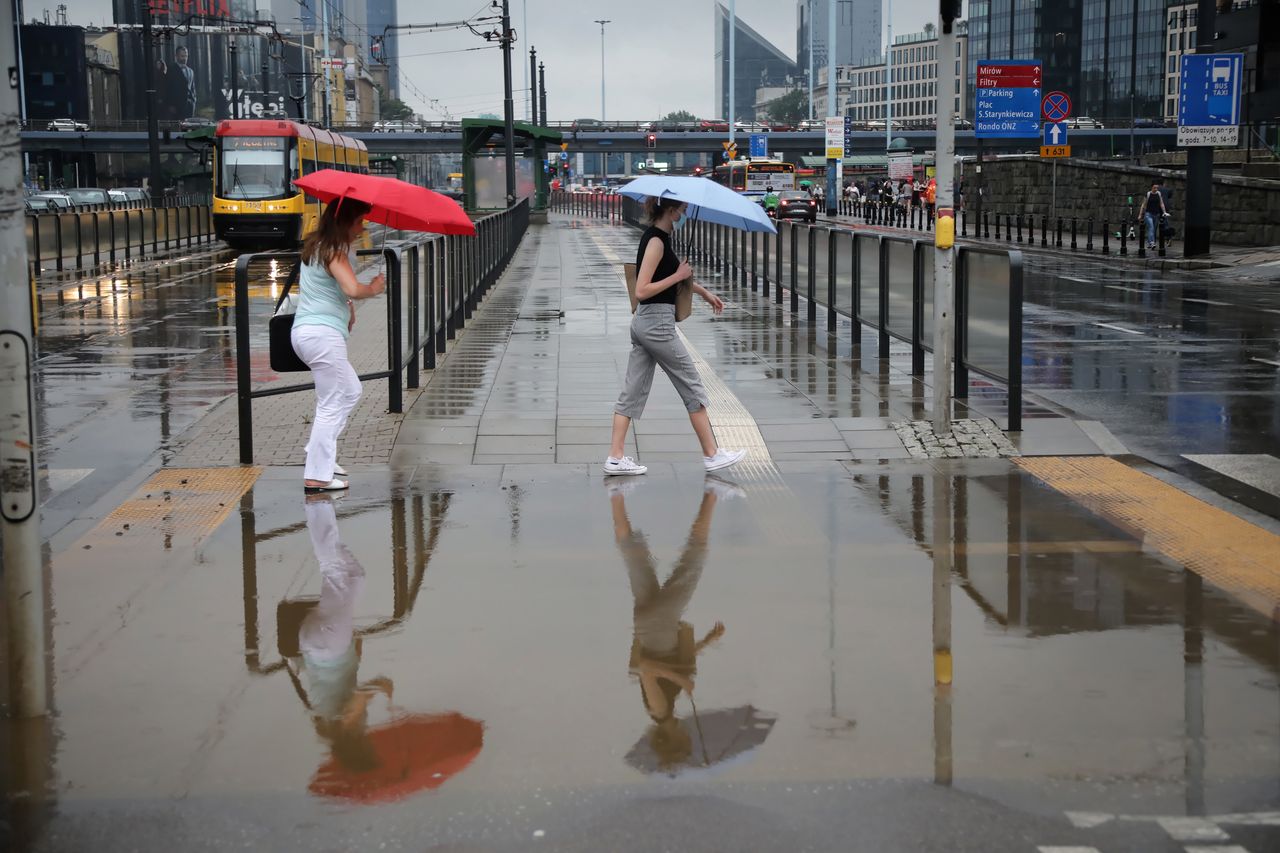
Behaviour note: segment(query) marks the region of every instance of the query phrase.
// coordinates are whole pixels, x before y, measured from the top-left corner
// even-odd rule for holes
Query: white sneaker
[[[728,450],[724,448],[719,448],[714,456],[708,457],[704,457],[704,464],[707,471],[713,471],[731,466],[742,460],[746,455],[747,451],[745,449],[739,450]]]
[[[647,466],[639,465],[630,456],[625,456],[620,458],[608,457],[603,466],[603,470],[606,475],[641,475],[647,472]]]

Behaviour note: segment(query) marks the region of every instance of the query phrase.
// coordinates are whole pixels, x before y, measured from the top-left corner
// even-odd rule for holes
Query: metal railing
[[[402,374],[405,388],[419,388],[420,369],[435,369],[438,354],[446,353],[447,341],[453,340],[477,307],[481,298],[501,275],[517,249],[529,223],[529,202],[523,199],[516,207],[475,220],[476,236],[417,235],[414,239],[397,241],[381,250],[360,250],[359,256],[382,256],[386,263],[387,369],[359,375],[361,380],[388,379],[388,411],[399,414],[403,409]],[[239,256],[235,271],[235,324],[239,450],[241,464],[253,464],[252,400],[313,389],[313,382],[254,389],[252,379],[253,331],[249,301],[250,271],[270,261],[296,263],[299,253],[252,253]],[[266,330],[266,319],[259,318],[262,331]]]
[[[548,210],[578,216],[597,217],[614,219],[623,217],[624,197],[616,193],[572,192],[559,190],[549,193]]]
[[[32,275],[37,276],[51,263],[57,271],[64,271],[69,264],[83,270],[89,262],[95,266],[106,260],[110,263],[164,250],[189,248],[210,243],[215,239],[209,206],[202,205],[182,207],[151,207],[128,210],[107,210],[94,212],[29,214],[25,217],[27,249]]]
[[[934,247],[931,240],[780,221],[777,234],[745,232],[705,222],[690,223],[681,233],[684,257],[720,273],[730,287],[748,287],[781,306],[788,296],[790,311],[799,315],[802,296],[808,321],[816,324],[818,306],[826,307],[826,331],[835,333],[840,315],[854,322],[854,344],[859,345],[863,326],[877,332],[877,358],[889,359],[891,338],[911,347],[911,375],[921,377],[925,372],[925,352],[932,352]],[[968,399],[971,372],[1005,384],[1008,391],[1007,430],[1020,432],[1023,406],[1022,359],[1023,261],[1020,251],[963,245],[957,250],[954,316],[955,330],[954,397]]]

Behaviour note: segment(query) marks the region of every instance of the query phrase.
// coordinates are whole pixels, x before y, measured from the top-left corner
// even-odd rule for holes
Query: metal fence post
[[[1070,247],[1072,251],[1076,251],[1078,247],[1077,238],[1077,217],[1072,215],[1071,222],[1071,242]]]
[[[758,240],[758,233],[753,231],[750,237],[750,252],[751,256],[750,273],[750,288],[754,293],[758,288],[759,251]]]
[[[420,247],[417,242],[407,248],[409,262],[408,266],[409,272],[408,324],[410,332],[410,357],[407,365],[406,388],[415,389],[419,387],[420,350],[421,340],[419,293],[421,271],[420,258]]]
[[[912,376],[923,376],[925,369],[925,353],[923,337],[924,331],[924,291],[922,247],[928,251],[933,251],[933,247],[926,243],[912,243],[912,270],[913,274],[912,293]]]
[[[401,319],[402,297],[402,273],[399,254],[394,248],[384,248],[383,253],[389,287],[387,305],[389,372],[388,383],[389,413],[401,413],[403,409],[401,381],[403,350]]]
[[[1020,432],[1022,419],[1022,350],[1023,326],[1023,274],[1022,257],[1020,252],[1011,252],[1009,256],[1010,270],[1010,294],[1008,363],[1008,431],[1013,432]]]
[[[430,370],[434,370],[436,366],[436,351],[437,339],[436,308],[437,304],[435,290],[437,278],[436,263],[436,252],[438,243],[437,239],[429,239],[425,244],[424,283],[426,331],[425,352],[425,367]]]
[[[837,236],[840,232],[835,229],[828,229],[827,234],[828,263],[827,292],[827,332],[835,332],[837,328],[836,300],[837,288]]]
[[[888,359],[890,354],[890,338],[887,325],[889,303],[888,292],[889,274],[888,251],[889,243],[888,239],[882,239],[879,243],[878,296],[879,307],[878,328],[879,333],[878,358],[883,359]]]
[[[799,304],[798,289],[798,270],[799,248],[795,229],[799,226],[791,225],[789,229],[790,233],[790,257],[791,267],[789,279],[790,283],[790,308],[793,313],[798,313]]]
[[[255,256],[251,254],[243,254],[238,257],[235,268],[234,281],[234,302],[236,357],[238,428],[239,448],[239,460],[241,464],[252,464],[253,458],[250,334],[249,328],[248,268]]]
[[[807,303],[806,318],[808,322],[812,323],[816,321],[816,240],[817,226],[807,226]]]

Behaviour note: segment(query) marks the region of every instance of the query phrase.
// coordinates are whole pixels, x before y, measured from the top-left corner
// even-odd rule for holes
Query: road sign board
[[[764,158],[768,156],[768,138],[766,134],[751,134],[749,138],[749,153],[752,158]]]
[[[1048,122],[1060,122],[1069,117],[1072,109],[1072,104],[1070,98],[1066,93],[1059,91],[1054,91],[1045,95],[1042,104],[1042,117]]]
[[[826,159],[842,159],[844,155],[844,147],[846,122],[844,116],[829,116],[824,119]]]
[[[1046,122],[1043,129],[1042,146],[1059,146],[1068,144],[1068,129],[1066,124],[1062,122]]]
[[[1179,89],[1179,103],[1177,144],[1183,146],[1237,145],[1241,112],[1241,86],[1243,74],[1243,54],[1233,53],[1191,54],[1182,56]]]
[[[1071,145],[1042,145],[1040,148],[1040,156],[1043,158],[1062,158],[1071,156]]]
[[[722,146],[725,151],[736,150],[736,142],[732,141],[722,141]]]
[[[560,158],[562,161],[566,161],[570,158],[567,152],[562,150],[560,154]]]
[[[561,142],[560,147],[562,152],[567,151],[568,147],[569,147],[569,143],[565,142]]]
[[[1038,138],[1040,134],[1039,116],[1041,105],[1041,66],[1038,60],[984,60],[977,64],[976,87],[975,138]]]

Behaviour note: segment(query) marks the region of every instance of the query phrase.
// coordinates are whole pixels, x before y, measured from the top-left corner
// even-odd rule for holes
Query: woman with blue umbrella
[[[636,255],[636,307],[630,330],[632,345],[624,385],[614,411],[610,451],[603,467],[606,475],[641,475],[648,469],[624,454],[624,445],[632,419],[640,417],[646,405],[656,367],[661,367],[680,394],[701,447],[707,472],[729,467],[744,458],[746,451],[721,448],[716,441],[707,412],[709,401],[696,367],[676,329],[676,287],[693,276],[691,266],[677,257],[670,238],[676,225],[686,213],[686,203],[661,194],[646,198],[645,210],[651,225],[642,233]],[[692,291],[706,301],[715,314],[722,313],[724,302],[700,284],[691,281]]]

